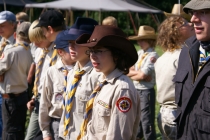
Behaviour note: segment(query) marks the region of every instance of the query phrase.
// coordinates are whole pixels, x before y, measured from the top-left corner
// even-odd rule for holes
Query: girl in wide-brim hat
[[[129,39],[132,40],[136,40],[138,45],[140,46],[141,50],[138,51],[138,60],[136,64],[132,67],[130,69],[128,76],[132,79],[140,97],[141,107],[142,112],[141,113],[141,121],[139,125],[140,128],[137,137],[141,139],[144,137],[146,139],[155,139],[156,136],[155,131],[154,121],[155,119],[155,92],[154,88],[155,84],[155,79],[154,64],[156,60],[158,57],[157,53],[155,52],[156,34],[154,28],[151,27],[146,25],[144,25],[139,27],[139,31],[137,36],[130,36]]]
[[[126,140],[135,139],[139,121],[140,119],[140,100],[136,90],[133,84],[129,78],[124,74],[127,74],[131,66],[136,62],[138,57],[134,45],[126,39],[126,36],[121,29],[113,26],[107,26],[96,26],[91,36],[85,34],[80,37],[76,40],[77,45],[90,47],[86,54],[90,56],[90,58],[95,70],[102,73],[98,80],[100,84],[100,91],[99,89],[92,93],[86,106],[86,112],[83,124],[81,128],[79,139],[88,139],[86,140],[99,139],[101,140],[106,139],[122,139]],[[96,98],[92,98],[94,94]],[[92,113],[87,111],[92,110]]]

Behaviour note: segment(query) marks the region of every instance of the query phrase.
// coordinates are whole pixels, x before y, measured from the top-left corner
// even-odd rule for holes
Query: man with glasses
[[[175,86],[175,101],[178,106],[176,121],[177,125],[177,140],[210,140],[210,78],[210,24],[210,0],[192,0],[186,4],[183,9],[185,12],[192,15],[191,21],[194,25],[195,32],[196,36],[194,36],[185,41],[184,45],[181,52],[179,59],[178,69],[174,78]]]

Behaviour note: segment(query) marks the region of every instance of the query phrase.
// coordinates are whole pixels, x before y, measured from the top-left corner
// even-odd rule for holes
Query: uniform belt
[[[26,93],[26,91],[23,92],[14,94],[15,93],[9,93],[1,94],[2,98],[6,99],[13,98],[17,97],[24,93]]]

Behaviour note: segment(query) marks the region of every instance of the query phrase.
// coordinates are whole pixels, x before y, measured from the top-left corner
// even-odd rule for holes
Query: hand
[[[27,106],[28,110],[32,111],[34,109],[35,101],[33,99],[31,100],[27,103]]]
[[[153,79],[152,78],[149,74],[144,80],[144,81],[149,82]]]
[[[4,74],[2,75],[0,75],[0,82],[3,82],[4,80]]]
[[[42,139],[44,140],[53,140],[51,136],[49,136],[44,138]]]

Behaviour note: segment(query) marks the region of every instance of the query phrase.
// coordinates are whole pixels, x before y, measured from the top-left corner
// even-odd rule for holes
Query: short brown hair
[[[117,23],[116,17],[115,19],[113,16],[109,16],[107,17],[102,21],[102,25],[112,25],[117,27],[118,26]]]
[[[180,48],[182,42],[181,41],[180,36],[181,36],[177,26],[177,22],[178,23],[182,24],[184,20],[181,16],[170,16],[162,22],[158,29],[157,44],[158,45],[162,47],[164,51],[168,51],[167,50],[172,52],[173,51]]]
[[[28,17],[27,13],[23,12],[18,12],[16,15],[16,21],[29,21],[29,17]]]

